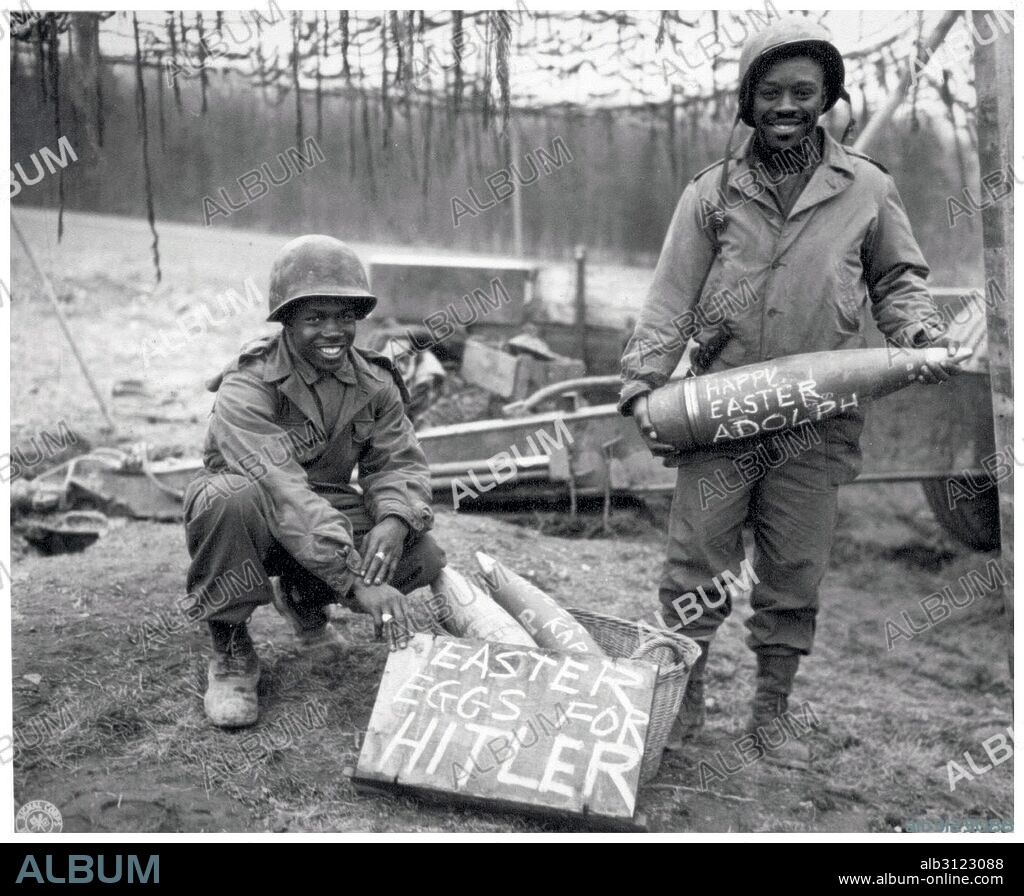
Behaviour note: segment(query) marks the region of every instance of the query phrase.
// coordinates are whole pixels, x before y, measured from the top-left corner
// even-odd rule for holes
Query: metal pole
[[[58,322],[72,350],[86,380],[98,404],[110,431],[115,431],[116,427],[108,411],[107,407],[98,387],[93,379],[77,346],[66,318],[59,304],[56,294],[50,281],[39,265],[28,242],[19,227],[16,219],[11,215],[11,226],[18,238],[36,274],[43,283],[45,292],[55,313]]]
[[[575,253],[576,267],[575,322],[577,334],[577,356],[584,362],[585,368],[588,372],[590,368],[588,349],[586,307],[586,248],[581,245],[576,247]]]
[[[1013,193],[1011,188],[1006,195],[988,205],[982,212],[984,260],[987,281],[993,281],[1011,301],[990,304],[986,310],[990,379],[996,448],[1002,457],[1012,456],[1013,424]],[[996,39],[986,44],[976,43],[974,59],[979,163],[982,178],[1005,169],[1013,153],[1013,33],[997,29],[991,24],[993,12],[972,11],[976,34],[996,33]],[[1007,579],[1003,592],[1009,638],[1009,660],[1011,675],[1013,671],[1013,480],[1011,475],[1002,478],[998,485],[1001,532],[1001,566]]]
[[[518,257],[524,257],[522,190],[521,186],[516,185],[512,197],[513,225],[513,237],[514,249]],[[511,137],[511,157],[517,161],[521,158],[520,146],[520,136],[517,124],[511,120],[508,127]]]

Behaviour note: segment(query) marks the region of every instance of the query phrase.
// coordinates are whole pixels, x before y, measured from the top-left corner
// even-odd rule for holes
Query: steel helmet
[[[354,251],[344,243],[329,236],[314,234],[300,237],[289,242],[280,251],[274,261],[270,277],[269,304],[270,314],[267,321],[280,322],[289,306],[302,299],[314,297],[344,298],[354,300],[364,318],[375,306],[378,299],[370,292],[367,275],[360,260]]]
[[[806,18],[798,17],[786,17],[755,33],[744,45],[739,60],[740,82],[738,102],[738,117],[750,127],[754,127],[752,112],[754,86],[758,78],[773,64],[781,59],[796,56],[809,56],[823,65],[825,102],[822,112],[828,112],[840,98],[850,100],[844,86],[845,68],[841,53],[831,42],[831,35],[824,27]]]

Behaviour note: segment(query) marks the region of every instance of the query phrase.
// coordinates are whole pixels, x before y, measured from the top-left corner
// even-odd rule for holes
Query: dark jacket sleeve
[[[912,346],[918,333],[930,331],[941,319],[926,285],[926,280],[930,272],[912,231],[906,212],[893,179],[886,174],[884,190],[875,226],[869,233],[864,246],[863,267],[870,297],[872,314],[880,331],[889,339],[903,345]]]
[[[369,408],[372,412],[374,422],[367,428],[368,436],[359,458],[359,481],[368,508],[376,523],[388,516],[395,516],[406,522],[413,531],[420,532],[432,527],[433,517],[430,505],[432,497],[429,469],[412,424],[406,415],[402,396],[397,385],[392,381],[372,399]]]
[[[648,294],[633,333],[621,360],[622,387],[618,408],[622,413],[632,399],[666,383],[680,361],[693,326],[694,310],[700,298],[699,294],[714,257],[713,244],[700,222],[700,199],[697,183],[691,183],[685,190],[678,204],[670,225]]]
[[[353,582],[352,571],[361,565],[348,518],[311,489],[304,469],[298,461],[295,447],[285,430],[275,422],[276,402],[273,389],[244,367],[226,374],[221,382],[213,409],[210,432],[229,469],[248,478],[254,485],[263,513],[273,535],[296,560],[342,595],[349,591]]]

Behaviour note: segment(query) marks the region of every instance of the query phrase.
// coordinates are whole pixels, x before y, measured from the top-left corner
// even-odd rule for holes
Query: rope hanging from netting
[[[515,9],[498,11],[285,12],[271,2],[264,11],[200,13],[11,13],[11,30],[17,44],[11,65],[21,60],[37,67],[41,102],[52,106],[58,137],[69,107],[102,147],[105,127],[103,71],[127,65],[134,73],[145,179],[147,217],[155,222],[146,103],[146,69],[160,72],[154,82],[161,151],[166,143],[167,115],[208,114],[216,105],[213,77],[245,79],[264,103],[274,107],[291,97],[298,146],[310,130],[322,137],[325,96],[342,96],[348,103],[351,173],[356,174],[355,141],[360,141],[370,195],[378,195],[378,167],[393,162],[397,131],[404,126],[412,169],[426,196],[432,176],[430,150],[445,150],[463,130],[478,157],[482,130],[506,147],[511,119],[524,115],[609,116],[663,130],[674,183],[683,178],[677,144],[681,130],[720,125],[734,115],[736,64],[743,41],[780,14],[767,3],[763,14],[709,11],[532,11],[519,2]],[[894,10],[881,33],[858,35],[855,48],[844,52],[848,84],[859,93],[860,122],[868,121],[869,103],[877,109],[921,47],[925,25],[923,14]],[[928,99],[955,131],[965,130],[973,143],[974,100],[968,61],[917,73],[908,112],[914,127]],[[57,188],[63,230],[63,171]],[[304,100],[310,99],[314,125],[304,119]],[[849,44],[850,29],[844,26],[842,43]],[[61,83],[71,103],[61,104]],[[174,94],[165,110],[164,89]],[[814,16],[829,26],[828,13]],[[159,258],[154,226],[154,259]]]
[[[215,71],[240,73],[258,87],[308,93],[320,104],[324,93],[368,92],[380,104],[382,113],[392,121],[396,96],[404,103],[444,102],[456,118],[466,109],[505,129],[510,115],[565,110],[587,113],[610,109],[659,116],[670,99],[681,108],[717,102],[735,92],[726,73],[734,70],[742,41],[772,20],[771,14],[710,12],[530,11],[523,4],[507,11],[384,11],[376,14],[300,12],[284,13],[272,2],[265,13],[215,12],[215,29],[200,12],[189,25],[183,14],[138,13],[143,66],[162,69],[180,111],[184,84],[196,83],[201,112],[208,111],[210,77]],[[914,12],[895,13],[885,36],[844,54],[851,84],[862,84],[867,71],[899,73],[920,41],[923,19]],[[40,60],[46,55],[39,36],[66,29],[71,15],[91,15],[99,18],[105,65],[134,64],[131,25],[126,13],[50,13],[25,29],[17,27],[18,14],[11,14],[14,37],[26,43],[37,42]],[[304,133],[301,107],[296,103],[297,133]],[[928,80],[915,80],[915,97]]]

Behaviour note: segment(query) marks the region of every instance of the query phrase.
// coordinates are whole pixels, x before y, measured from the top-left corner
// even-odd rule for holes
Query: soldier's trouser
[[[838,466],[827,442],[799,450],[797,442],[783,442],[780,437],[763,442],[761,450],[738,457],[707,453],[679,468],[669,524],[667,555],[659,591],[662,616],[667,626],[692,638],[710,640],[731,612],[734,593],[752,587],[753,615],[749,618],[747,644],[756,651],[809,654],[815,631],[819,585],[826,571],[836,521],[838,484],[851,479],[849,466]],[[749,520],[754,536],[753,564],[745,563],[743,525]]]
[[[249,480],[245,476],[229,473],[204,474],[191,484],[186,494],[185,517],[187,543],[191,559],[186,581],[189,597],[188,618],[193,621],[208,620],[233,623],[245,622],[257,606],[270,603],[272,591],[269,576],[281,576],[300,591],[304,602],[321,606],[338,600],[340,595],[295,560],[273,537]],[[428,533],[412,534],[406,541],[391,584],[405,594],[432,582],[446,564],[445,553]],[[341,508],[352,524],[357,549],[364,535],[374,524],[360,501]]]

